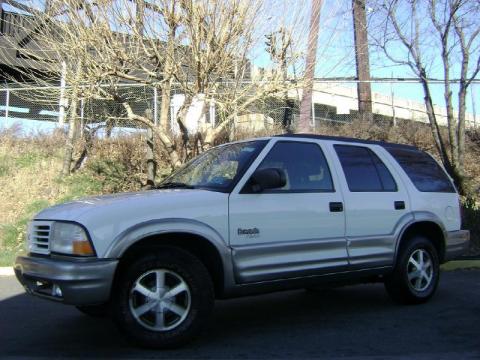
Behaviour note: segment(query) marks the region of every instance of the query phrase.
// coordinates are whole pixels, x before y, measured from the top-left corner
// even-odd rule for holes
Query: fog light
[[[52,287],[52,296],[61,297],[63,296],[62,291],[60,287],[58,285],[54,284]]]

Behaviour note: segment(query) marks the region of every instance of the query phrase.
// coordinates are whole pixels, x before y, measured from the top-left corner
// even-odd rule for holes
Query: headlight
[[[53,252],[65,254],[84,256],[90,256],[94,255],[94,251],[91,245],[87,235],[83,228],[80,226],[72,223],[58,222],[53,223],[53,232],[50,239],[50,250]]]

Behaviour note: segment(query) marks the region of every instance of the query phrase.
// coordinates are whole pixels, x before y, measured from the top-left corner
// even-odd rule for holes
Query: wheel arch
[[[221,296],[228,282],[229,276],[232,277],[233,271],[231,264],[231,253],[229,248],[218,233],[214,229],[196,221],[186,221],[176,220],[143,223],[136,226],[117,237],[108,250],[107,257],[120,259],[114,279],[114,282],[123,268],[141,254],[154,248],[173,247],[186,251],[197,257],[207,269],[214,284],[216,296]]]
[[[415,236],[423,236],[429,239],[436,248],[439,258],[440,263],[445,262],[445,255],[446,245],[445,241],[446,237],[444,228],[440,223],[432,219],[420,219],[411,223],[404,227],[397,243],[395,254],[395,263],[402,248],[408,241],[410,239]]]

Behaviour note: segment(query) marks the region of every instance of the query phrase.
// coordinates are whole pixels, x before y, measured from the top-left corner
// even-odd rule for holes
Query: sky
[[[351,0],[324,0],[321,12],[320,28],[315,75],[318,78],[345,77],[356,77],[353,32],[353,23],[351,11]],[[271,66],[270,59],[265,50],[263,34],[282,25],[293,29],[295,50],[305,55],[311,4],[311,0],[263,0],[262,19],[267,20],[259,24],[259,34],[257,46],[252,50],[251,58],[254,65],[267,68]],[[371,76],[385,78],[410,78],[415,76],[410,69],[404,66],[395,65],[386,61],[384,56],[370,46],[370,54]],[[372,91],[386,95],[423,102],[423,92],[420,84],[392,81],[392,83],[372,83]],[[467,100],[467,112],[480,114],[480,84],[472,84]],[[444,89],[442,84],[433,84],[431,88],[435,104],[444,107]],[[431,77],[442,78],[442,72],[438,62],[438,58],[432,57],[432,66]],[[400,57],[405,56],[400,45],[395,53]],[[454,97],[454,106],[457,103],[455,93],[458,87],[453,85]],[[367,14],[371,15],[371,8],[368,4],[373,1],[367,1]],[[345,83],[345,86],[354,87],[355,83]],[[9,6],[4,4],[4,9],[11,10]],[[38,6],[39,0],[33,0]],[[302,63],[298,67],[301,72]],[[475,103],[477,109],[473,108]]]
[[[349,78],[356,77],[352,11],[352,0],[324,0],[321,12],[320,29],[315,74],[316,78]],[[272,10],[271,16],[281,22],[284,15],[278,16],[278,13],[285,14],[287,24],[292,25],[293,31],[299,35],[298,47],[305,53],[306,49],[306,40],[308,36],[308,30],[311,2],[310,0],[266,0]],[[411,78],[416,77],[408,67],[393,64],[386,60],[383,54],[370,46],[370,64],[371,78]],[[421,84],[392,80],[392,83],[372,83],[372,91],[388,96],[392,96],[422,102],[424,96]],[[480,84],[473,84],[467,100],[467,112],[480,114]],[[267,68],[271,65],[269,56],[262,48],[252,56],[253,64],[259,67]],[[434,103],[440,106],[445,106],[443,84],[430,84]],[[442,69],[438,61],[432,68],[431,77],[439,79],[443,78]],[[400,59],[406,55],[400,45],[396,53]],[[367,16],[371,16],[373,9],[367,5]],[[455,94],[458,90],[458,85],[453,85],[452,90]],[[348,87],[356,87],[355,83],[344,83]],[[455,95],[453,101],[455,107],[458,103]],[[477,109],[474,108],[472,99],[475,99]],[[276,23],[271,23],[272,28],[279,25]]]

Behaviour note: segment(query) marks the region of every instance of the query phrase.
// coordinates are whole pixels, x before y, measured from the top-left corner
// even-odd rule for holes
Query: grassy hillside
[[[60,138],[54,137],[29,138],[25,139],[18,138],[7,132],[0,135],[0,257],[0,265],[12,264],[15,254],[23,250],[26,225],[29,220],[35,213],[48,206],[91,194],[102,193],[102,185],[98,178],[91,176],[85,172],[76,174],[63,180],[59,176],[61,168],[61,155]]]
[[[26,227],[29,220],[34,214],[46,207],[90,195],[136,190],[140,189],[143,180],[143,147],[140,138],[119,139],[95,143],[95,148],[85,165],[77,172],[66,178],[61,178],[63,136],[59,134],[25,137],[17,135],[18,129],[11,129],[0,133],[0,267],[12,264],[17,253],[23,252]]]

